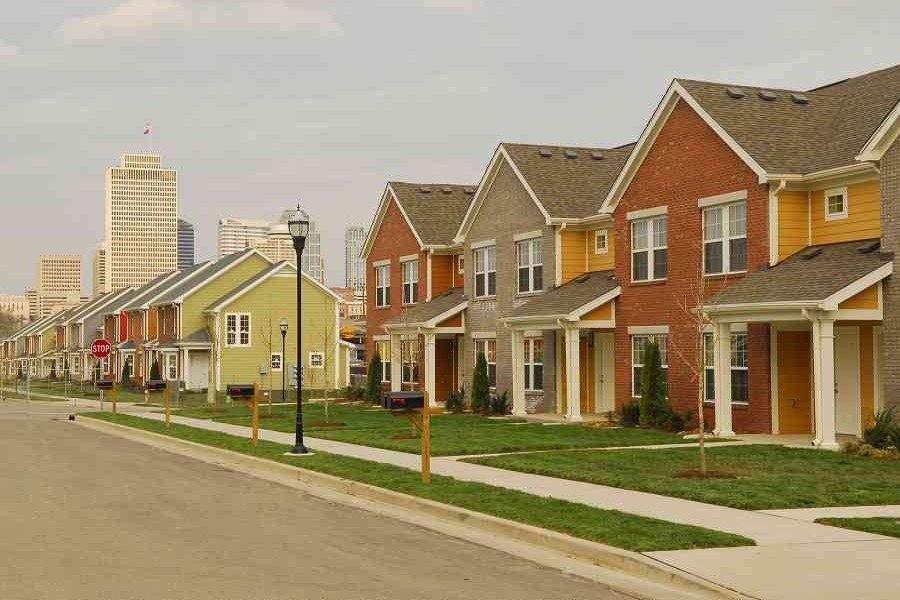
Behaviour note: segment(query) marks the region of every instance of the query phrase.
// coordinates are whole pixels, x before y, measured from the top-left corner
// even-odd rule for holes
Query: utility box
[[[424,393],[413,391],[402,391],[398,392],[387,392],[384,396],[382,402],[383,407],[390,410],[415,410],[424,408]]]
[[[255,388],[253,384],[229,384],[227,387],[227,393],[229,397],[243,399],[255,397]]]

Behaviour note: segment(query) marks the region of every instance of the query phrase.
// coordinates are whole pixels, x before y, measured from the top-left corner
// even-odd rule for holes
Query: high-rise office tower
[[[365,228],[358,226],[351,226],[346,228],[345,233],[345,287],[353,289],[355,294],[359,296],[365,296],[366,285],[365,276],[365,260],[359,256],[365,241],[366,233]]]
[[[162,169],[159,154],[122,154],[119,166],[109,167],[106,176],[106,291],[113,291],[130,286],[140,286],[162,273],[177,269],[177,225],[178,205],[177,172],[173,169]]]
[[[288,230],[287,219],[292,211],[283,211],[279,221],[267,227],[266,234],[258,238],[248,240],[245,247],[256,247],[272,261],[287,260],[295,265],[296,255],[293,245],[293,241]],[[310,220],[310,225],[302,258],[302,270],[313,278],[324,284],[324,274],[325,270],[324,261],[321,255],[321,239],[315,221]]]
[[[39,258],[37,291],[43,296],[75,294],[80,296],[81,290],[81,266],[82,260],[80,255],[41,255]]]
[[[93,280],[92,290],[94,295],[104,293],[107,288],[106,285],[107,278],[106,274],[107,262],[107,254],[106,243],[102,242],[96,249],[94,255],[92,276]]]
[[[268,221],[228,217],[218,220],[217,249],[219,257],[241,251],[248,247],[254,240],[263,240],[270,231],[271,223]]]
[[[180,270],[189,268],[195,264],[195,242],[196,244],[194,225],[182,219],[178,219],[177,226],[177,268]]]

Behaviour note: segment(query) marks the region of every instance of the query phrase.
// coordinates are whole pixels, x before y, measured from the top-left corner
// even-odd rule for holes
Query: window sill
[[[718,273],[704,274],[704,278],[711,280],[720,279],[725,279],[732,276],[740,276],[744,275],[749,271],[745,270],[736,271],[725,273]]]
[[[538,291],[524,292],[517,292],[516,296],[524,298],[531,297],[539,295],[543,293],[543,290],[536,290]]]
[[[667,279],[656,279],[650,280],[631,281],[629,285],[637,287],[643,286],[662,285],[667,283]]]
[[[391,305],[386,305],[382,306],[376,306],[372,309],[375,310],[381,310],[390,309],[391,307]]]
[[[414,306],[419,303],[417,302],[411,302],[407,303],[403,303],[401,306],[401,307]]]
[[[494,295],[473,297],[472,300],[475,301],[485,301],[496,300],[497,297],[495,293]]]
[[[732,407],[736,407],[743,408],[749,407],[749,402],[743,401],[732,401],[731,403]],[[715,401],[713,400],[704,400],[704,405],[715,406]]]
[[[848,213],[840,213],[842,214],[829,215],[825,214],[825,221],[835,221],[840,220],[847,219],[849,215]]]

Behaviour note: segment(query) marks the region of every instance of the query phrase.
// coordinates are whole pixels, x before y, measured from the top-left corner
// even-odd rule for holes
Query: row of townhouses
[[[295,267],[287,261],[273,262],[257,249],[249,249],[183,269],[165,273],[142,286],[98,295],[85,304],[33,322],[2,342],[0,356],[6,377],[24,374],[33,378],[64,377],[73,381],[88,381],[100,376],[121,379],[128,363],[131,383],[139,384],[147,380],[155,362],[162,378],[188,390],[222,391],[229,383],[259,382],[266,388],[282,390],[282,371],[297,363],[296,332],[297,275]],[[349,344],[340,340],[340,298],[315,280],[302,273],[302,343],[305,386],[332,389],[345,386],[349,380]],[[112,343],[113,351],[108,359],[96,362],[89,351],[93,340],[103,337]],[[282,340],[281,321],[287,322],[287,334]],[[261,382],[261,369],[266,372]]]
[[[900,65],[810,90],[787,90],[677,79],[670,83],[636,143],[610,148],[499,143],[479,184],[387,183],[363,249],[367,269],[368,353],[382,356],[384,386],[396,390],[421,385],[435,402],[470,384],[477,354],[485,354],[494,391],[509,393],[515,414],[560,413],[577,422],[586,414],[612,413],[639,396],[644,349],[651,339],[659,343],[672,406],[680,411],[696,407],[701,388],[706,397],[706,417],[720,436],[754,432],[814,434],[817,446],[836,447],[836,434],[859,434],[879,409],[900,403],[900,286],[891,276],[900,237]],[[703,366],[691,359],[702,342]]]

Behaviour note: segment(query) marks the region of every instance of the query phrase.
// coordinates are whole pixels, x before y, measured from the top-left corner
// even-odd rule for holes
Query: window
[[[661,280],[667,278],[667,216],[632,221],[632,281],[646,281]]]
[[[401,354],[402,364],[401,383],[410,384],[419,382],[419,372],[418,357],[419,349],[417,340],[406,340],[401,342]]]
[[[641,378],[645,351],[648,345],[651,341],[655,341],[659,347],[661,367],[666,380],[667,378],[668,369],[667,356],[667,334],[655,334],[651,335],[636,335],[632,336],[632,393],[634,397],[641,397]]]
[[[833,220],[846,218],[848,215],[848,208],[847,187],[826,190],[824,194],[825,200],[825,216],[826,220]]]
[[[730,341],[731,351],[731,402],[745,403],[749,401],[748,389],[747,333],[732,333]],[[716,399],[714,366],[715,360],[715,347],[713,334],[709,333],[704,335],[705,379],[705,400],[711,402]]]
[[[178,376],[177,369],[177,355],[172,353],[168,353],[164,355],[165,372],[167,380],[177,380]]]
[[[461,256],[463,255],[457,256],[457,270],[458,274],[463,274],[464,272],[464,264],[465,260],[463,256]]]
[[[747,271],[746,206],[745,201],[729,205],[705,208],[703,212],[704,260],[704,273],[709,275]]]
[[[309,362],[310,368],[319,369],[324,368],[325,358],[324,353],[319,351],[309,352]]]
[[[376,281],[375,292],[375,307],[385,307],[390,305],[390,264],[375,266],[375,277]]]
[[[418,260],[412,260],[401,263],[403,299],[403,304],[411,304],[416,302],[418,297]]]
[[[532,391],[539,391],[543,390],[543,338],[529,338],[524,340],[524,373],[525,389]]]
[[[251,345],[250,334],[251,321],[249,313],[231,313],[226,315],[226,346],[248,347]]]
[[[602,230],[595,231],[595,254],[608,254],[608,230],[604,229]]]
[[[271,353],[270,362],[270,367],[272,372],[278,372],[282,371],[283,365],[283,357],[282,353],[278,352]]]
[[[484,354],[486,359],[487,364],[488,378],[490,387],[496,387],[496,339],[475,339],[475,356],[476,364],[479,354]]]
[[[381,382],[391,382],[391,347],[389,341],[375,341],[375,347],[376,351],[381,359],[382,365],[382,371]]]
[[[539,238],[517,242],[518,272],[518,293],[540,292],[542,288],[542,240]]]
[[[489,246],[474,250],[473,254],[475,266],[474,272],[475,284],[475,297],[484,297],[496,295],[496,246]]]

